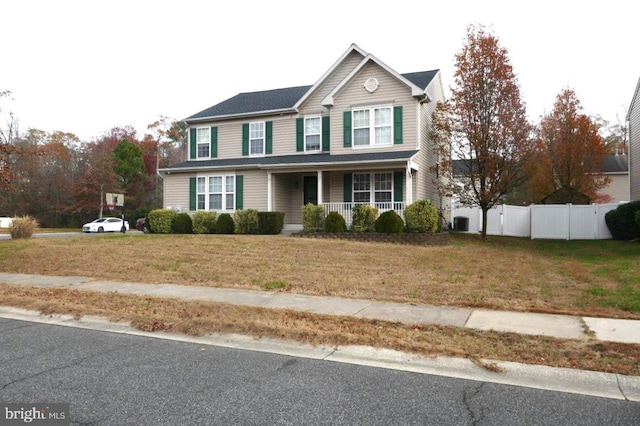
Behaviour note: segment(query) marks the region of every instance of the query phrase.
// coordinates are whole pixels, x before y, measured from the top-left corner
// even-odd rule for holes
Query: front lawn
[[[116,234],[86,238],[8,240],[0,241],[0,271],[33,274],[88,276],[107,280],[241,288],[321,295],[328,295],[409,303],[640,319],[640,243],[608,240],[588,241],[551,241],[493,237],[486,243],[474,236],[457,234],[452,236],[453,245],[442,247],[422,247],[271,236],[223,235],[153,235],[137,236]]]

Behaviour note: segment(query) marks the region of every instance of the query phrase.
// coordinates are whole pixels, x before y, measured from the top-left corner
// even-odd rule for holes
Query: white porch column
[[[317,173],[317,178],[318,182],[317,189],[318,193],[317,195],[318,201],[318,205],[322,205],[323,203],[322,197],[323,189],[323,173],[320,169]]]
[[[406,195],[405,206],[406,206],[410,205],[413,201],[413,187],[412,176],[411,163],[410,160],[407,164],[406,177]]]
[[[269,170],[267,173],[267,211],[269,212],[273,211],[273,207],[272,186],[272,174]]]

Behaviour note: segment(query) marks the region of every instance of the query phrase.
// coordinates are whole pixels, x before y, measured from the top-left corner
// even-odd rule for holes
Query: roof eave
[[[297,109],[293,108],[281,108],[283,109],[266,110],[247,113],[230,114],[193,118],[189,118],[184,120],[187,124],[211,121],[218,121],[232,119],[237,119],[261,116],[273,115],[289,113],[297,113]]]

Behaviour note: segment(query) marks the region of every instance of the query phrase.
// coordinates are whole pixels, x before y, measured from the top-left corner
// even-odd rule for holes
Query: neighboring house
[[[622,202],[629,201],[629,170],[628,155],[625,153],[606,154],[601,164],[604,175],[610,178],[610,183],[599,191],[599,194],[609,196],[609,199],[605,202]],[[592,201],[587,196],[571,188],[559,188],[538,201],[539,204],[549,204],[566,203],[569,199],[574,204],[588,204]],[[452,164],[453,170],[453,177],[461,186],[468,169],[467,163],[463,160],[453,160]],[[525,196],[519,201],[518,205],[523,203],[525,199],[530,199],[530,196]],[[458,208],[461,205],[455,201],[458,197],[454,197],[455,204]]]
[[[189,157],[187,161],[160,170],[164,177],[164,206],[190,212],[209,210],[232,213],[237,209],[285,212],[285,225],[293,230],[302,225],[302,206],[308,203],[324,205],[327,211],[339,211],[350,223],[351,209],[356,202],[374,205],[381,211],[395,210],[402,215],[405,206],[419,199],[429,199],[440,205],[432,173],[438,160],[429,138],[432,111],[444,95],[440,73],[436,70],[400,74],[375,57],[353,44],[314,85],[239,94],[185,119],[189,127]]]
[[[640,200],[640,80],[639,78],[628,112],[627,117],[629,148],[629,167],[630,197],[629,201],[635,201]]]
[[[612,180],[606,187],[600,190],[600,194],[609,196],[610,198],[609,202],[624,202],[629,201],[630,182],[629,179],[629,156],[625,153],[619,154],[617,153],[608,155],[603,159],[602,166],[603,173]]]

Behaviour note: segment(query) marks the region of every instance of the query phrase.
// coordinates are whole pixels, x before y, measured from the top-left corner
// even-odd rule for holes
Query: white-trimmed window
[[[265,122],[250,122],[249,141],[249,154],[258,156],[265,154]]]
[[[217,175],[215,176],[201,176],[197,177],[197,210],[235,210],[235,175]]]
[[[393,201],[393,172],[376,172],[374,173],[353,173],[353,200],[357,203],[380,203]]]
[[[314,116],[310,117],[305,117],[304,122],[305,152],[311,152],[320,151],[321,147],[322,123],[322,118],[319,116]]]
[[[393,144],[393,109],[389,106],[377,107],[353,110],[353,147],[374,146],[385,146]]]
[[[197,158],[210,158],[210,137],[211,131],[209,127],[205,128],[196,128],[196,140],[197,154]]]

